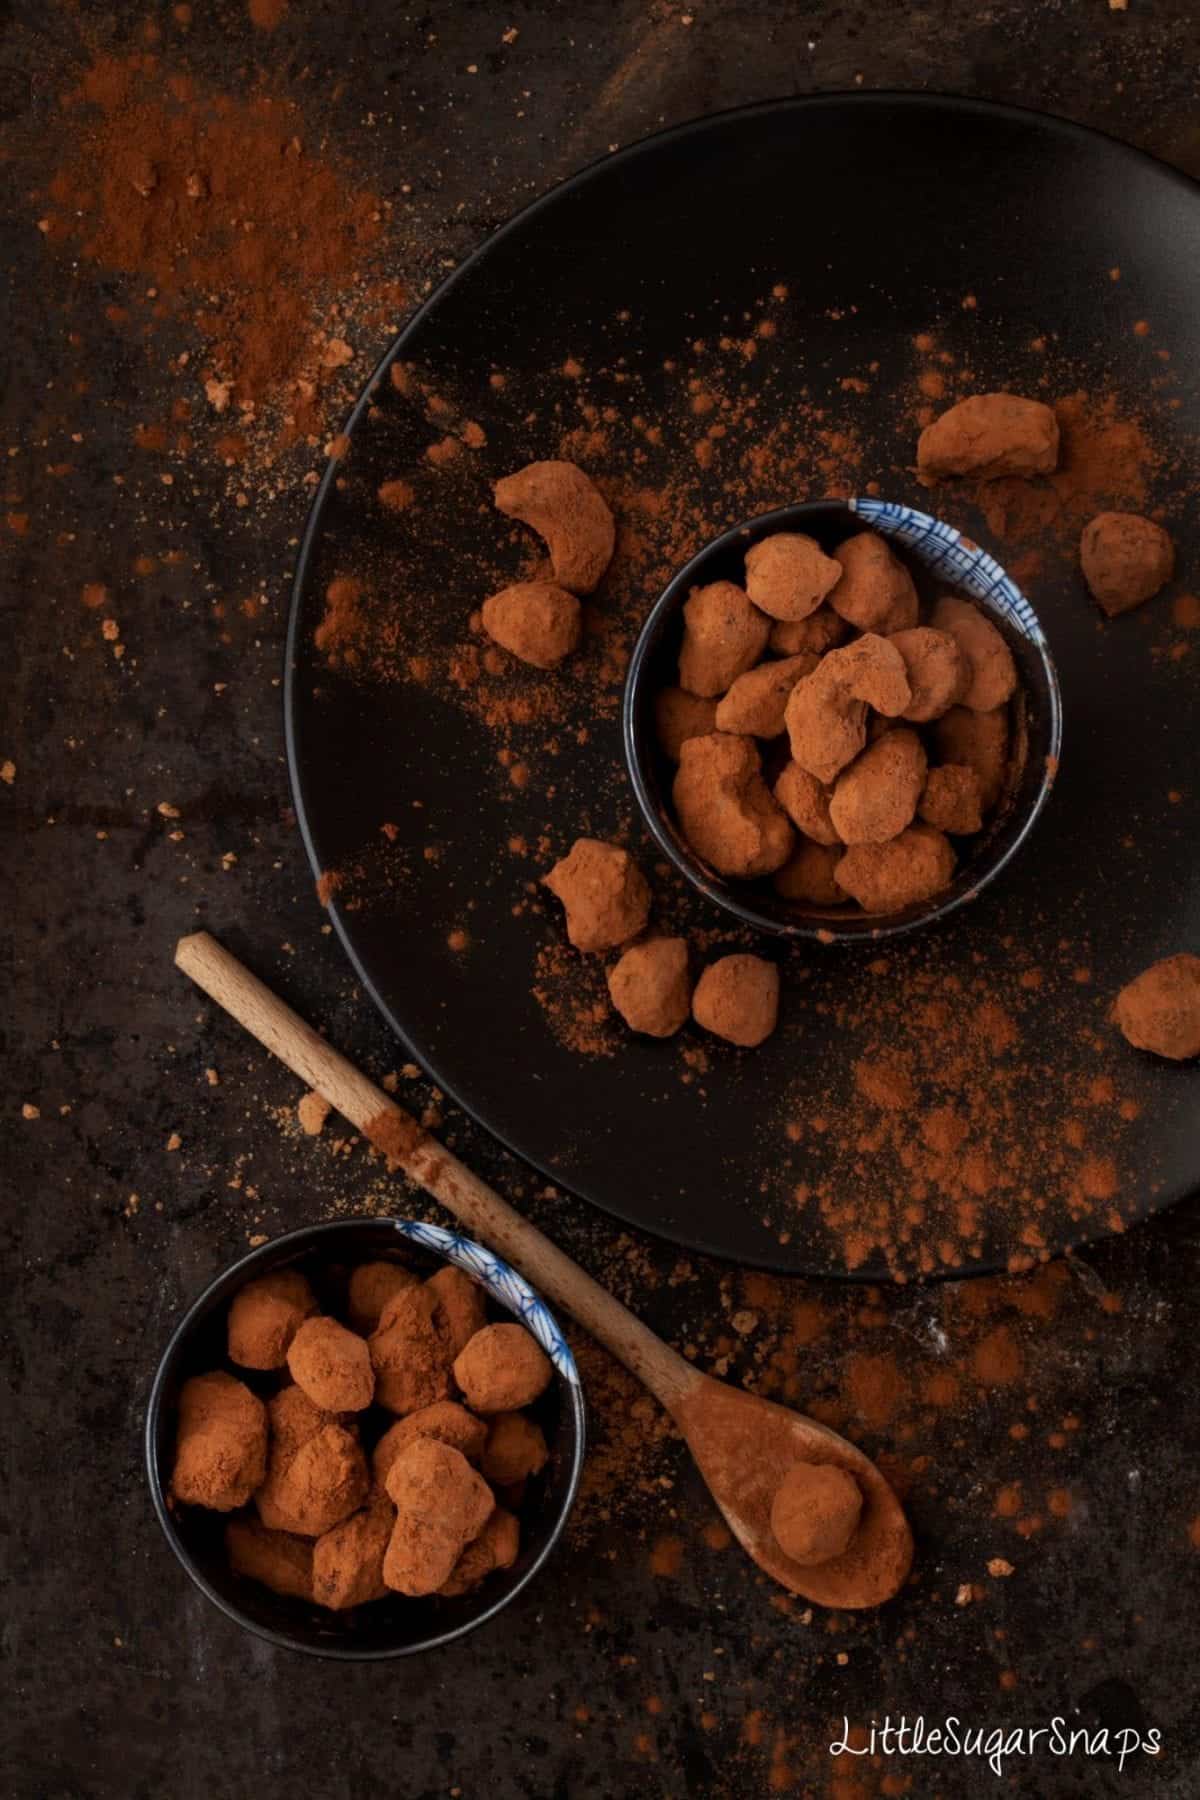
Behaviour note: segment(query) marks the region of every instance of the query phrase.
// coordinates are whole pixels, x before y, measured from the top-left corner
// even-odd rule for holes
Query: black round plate
[[[1105,626],[1061,545],[1028,580],[1064,684],[1062,776],[1031,842],[978,903],[886,954],[804,947],[786,953],[782,1027],[760,1051],[742,1054],[688,1030],[664,1045],[608,1031],[611,1054],[584,1055],[561,1040],[566,953],[558,910],[532,884],[577,835],[627,831],[648,862],[622,764],[617,690],[602,695],[583,677],[531,677],[526,692],[559,694],[553,722],[511,727],[501,746],[458,659],[472,608],[521,569],[529,540],[490,509],[490,481],[533,458],[569,453],[620,488],[618,514],[637,506],[637,534],[668,534],[679,563],[719,528],[832,487],[842,421],[885,497],[940,511],[1011,561],[963,496],[925,493],[914,481],[916,334],[932,329],[976,389],[1113,390],[1150,410],[1161,459],[1150,501],[1170,517],[1185,579],[1200,555],[1200,522],[1187,494],[1200,415],[1200,205],[1191,182],[1089,131],[1021,111],[949,99],[882,95],[793,100],[724,115],[663,134],[591,168],[521,214],[454,274],[407,326],[350,419],[350,451],[327,469],[308,523],[295,583],[285,682],[289,751],[297,809],[314,869],[339,874],[329,912],[366,988],[436,1083],[545,1175],[621,1218],[684,1245],[762,1267],[856,1276],[974,1271],[1099,1235],[1187,1193],[1197,1179],[1193,1073],[1128,1052],[1104,1021],[1111,993],[1151,958],[1200,944],[1194,793],[1200,698],[1169,596]],[[998,1047],[997,1082],[1010,1122],[1029,1118],[1028,1155],[997,1200],[982,1192],[967,1247],[931,1213],[884,1254],[845,1229],[858,1194],[871,1206],[883,1167],[820,1128],[831,1105],[852,1116],[855,1061],[870,1050],[869,1008],[885,993],[895,1009],[957,972],[966,998],[1001,992],[1021,1034],[1020,1068]],[[689,397],[713,388],[715,367],[742,423],[698,474]],[[361,575],[375,644],[319,631],[332,578]],[[820,435],[827,453],[802,480],[751,451],[788,433]],[[728,922],[667,884],[663,918],[695,934]],[[1060,1129],[1076,1132],[1092,1173],[1068,1182],[1049,1147]],[[657,595],[599,592],[596,613],[624,610],[620,644]],[[469,417],[487,440],[438,463],[424,453]],[[417,502],[401,513],[378,505],[380,482],[410,479]],[[669,484],[686,467],[694,501],[681,521]],[[640,483],[670,496],[658,509],[628,497]],[[386,374],[395,358],[417,374],[400,388]],[[513,758],[532,771],[526,787],[512,782]]]

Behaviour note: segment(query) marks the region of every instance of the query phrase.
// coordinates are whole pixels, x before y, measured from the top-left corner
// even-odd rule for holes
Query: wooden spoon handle
[[[381,1150],[415,1182],[487,1244],[509,1259],[541,1292],[566,1309],[672,1412],[700,1375],[487,1185],[424,1131],[415,1120],[333,1048],[209,934],[198,933],[179,940],[174,962],[215,1002]]]

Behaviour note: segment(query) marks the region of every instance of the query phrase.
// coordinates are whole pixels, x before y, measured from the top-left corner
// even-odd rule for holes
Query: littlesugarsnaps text
[[[1006,1760],[1047,1756],[1115,1761],[1119,1773],[1139,1754],[1159,1755],[1162,1735],[1158,1729],[1073,1725],[1063,1716],[1054,1716],[1045,1726],[970,1726],[952,1714],[931,1725],[922,1714],[911,1720],[903,1713],[896,1722],[887,1714],[881,1724],[872,1720],[869,1730],[854,1730],[848,1718],[843,1719],[841,1736],[829,1744],[829,1754],[888,1758],[955,1757],[982,1759],[998,1779],[1004,1777]]]

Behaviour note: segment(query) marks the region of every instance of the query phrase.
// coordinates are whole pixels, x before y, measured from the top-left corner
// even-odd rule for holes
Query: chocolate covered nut
[[[1017,672],[1011,652],[1001,633],[977,606],[954,596],[945,596],[937,602],[932,617],[933,627],[952,636],[960,648],[969,672],[960,703],[976,712],[992,712],[1008,700],[1017,687]]]
[[[1162,526],[1140,515],[1106,511],[1091,520],[1083,529],[1080,546],[1081,567],[1089,589],[1106,614],[1116,616],[1151,599],[1174,574],[1175,560],[1174,542]]]
[[[908,728],[896,728],[867,749],[838,777],[830,803],[830,820],[844,844],[883,843],[895,837],[911,823],[926,780],[927,758],[919,736]]]
[[[934,897],[950,883],[955,863],[954,853],[944,835],[926,824],[915,824],[890,841],[879,844],[866,843],[849,847],[836,866],[835,875],[841,886],[869,913],[889,914]]]
[[[694,695],[679,687],[667,687],[655,697],[655,725],[658,742],[671,761],[678,762],[682,743],[691,737],[708,735],[716,729],[717,700]]]
[[[692,850],[720,874],[745,878],[770,873],[788,859],[795,838],[790,823],[762,778],[759,752],[752,738],[715,733],[705,738],[689,739],[681,748],[680,765],[673,784],[673,801],[681,829]]]
[[[1060,426],[1050,406],[1002,392],[968,397],[947,410],[920,434],[917,455],[919,473],[930,478],[969,475],[985,480],[1010,475],[1025,476],[1052,473],[1058,464]]]
[[[644,928],[650,909],[650,890],[629,853],[621,847],[591,838],[577,838],[570,852],[543,877],[544,885],[559,898],[565,908],[568,939],[578,950],[592,952],[606,950],[628,941]]]
[[[818,659],[811,653],[802,654],[760,664],[738,677],[716,707],[715,726],[718,731],[770,739],[782,733],[787,700],[796,682],[816,669]]]
[[[918,599],[911,575],[884,539],[875,532],[858,533],[838,547],[837,556],[842,568],[841,578],[830,594],[829,603],[835,612],[860,631],[885,633],[915,625],[918,614]]]
[[[744,591],[729,581],[720,581],[693,590],[683,607],[684,633],[679,659],[679,684],[686,690],[700,697],[716,697],[726,692],[738,676],[753,666],[765,650],[771,621],[754,607]]]
[[[1119,994],[1113,1008],[1117,1024],[1128,1041],[1137,1048],[1179,1062],[1200,1056],[1200,957],[1189,953],[1179,953],[1156,962],[1125,986]]]
[[[498,509],[528,525],[544,539],[550,555],[555,583],[575,594],[588,594],[598,585],[612,557],[615,540],[615,524],[609,507],[589,477],[573,463],[559,460],[537,461],[495,483],[494,500]]]
[[[918,807],[918,816],[925,822],[944,832],[956,835],[969,835],[979,831],[982,825],[982,794],[979,778],[974,769],[962,764],[943,764],[929,771]]]
[[[790,761],[781,772],[774,787],[774,794],[800,832],[820,845],[835,845],[842,842],[830,816],[830,803],[833,789],[820,782],[794,761]]]
[[[613,1005],[631,1029],[655,1038],[664,1038],[678,1031],[689,1015],[691,990],[686,940],[680,937],[656,937],[631,946],[608,973],[607,982]]]
[[[774,890],[783,898],[801,905],[823,908],[840,905],[850,898],[836,879],[836,867],[843,853],[842,844],[828,845],[802,839],[790,860],[773,877]]]
[[[756,1047],[774,1032],[778,1017],[779,977],[777,965],[751,954],[735,954],[718,959],[703,971],[693,996],[693,1015],[697,1023],[715,1035],[741,1047]]]
[[[956,638],[948,631],[919,626],[892,634],[890,641],[903,657],[912,698],[901,716],[911,723],[926,723],[942,715],[952,706],[962,701],[971,680],[971,668]]]
[[[841,564],[825,554],[815,540],[802,533],[780,532],[762,539],[747,552],[745,560],[745,588],[749,599],[763,612],[778,621],[799,621],[814,613],[842,576]]]
[[[979,783],[982,807],[986,814],[994,807],[1002,792],[1008,768],[1009,742],[1008,707],[1000,707],[991,712],[980,713],[963,706],[955,706],[934,724],[934,737],[939,757],[945,763],[962,764],[974,770]]]
[[[511,585],[489,597],[480,609],[483,628],[491,639],[520,660],[540,669],[552,669],[578,647],[582,632],[582,615],[579,599],[554,583],[533,581]]]

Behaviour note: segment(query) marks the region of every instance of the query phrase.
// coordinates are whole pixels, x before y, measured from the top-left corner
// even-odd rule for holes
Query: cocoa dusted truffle
[[[235,1296],[230,1307],[227,1330],[229,1359],[243,1367],[261,1370],[277,1369],[283,1366],[293,1337],[304,1320],[316,1311],[316,1301],[307,1279],[297,1270],[284,1268],[247,1283]]]
[[[673,801],[683,834],[694,852],[720,874],[749,878],[771,872],[784,864],[793,846],[794,836],[789,820],[762,779],[759,751],[752,738],[716,733],[687,741],[681,748],[680,765],[673,784]]]
[[[817,658],[809,652],[760,664],[738,677],[717,705],[714,724],[718,731],[770,739],[782,733],[787,700],[797,681],[812,672],[817,665]]]
[[[864,1497],[850,1472],[831,1464],[801,1464],[789,1468],[773,1499],[770,1516],[771,1529],[781,1550],[799,1565],[814,1566],[822,1564],[845,1552],[859,1524]]]
[[[918,626],[892,634],[890,641],[903,657],[912,698],[901,716],[910,723],[927,723],[941,716],[952,706],[962,701],[971,679],[971,668],[955,637],[945,630]]]
[[[915,626],[918,618],[919,601],[911,575],[883,538],[874,532],[863,531],[840,545],[836,555],[844,573],[830,595],[830,605],[844,620],[861,631],[886,634]]]
[[[503,1322],[487,1326],[475,1335],[456,1360],[453,1374],[470,1409],[485,1414],[515,1411],[532,1403],[548,1386],[554,1372],[549,1359],[527,1330],[515,1323]]]
[[[1177,1062],[1200,1056],[1200,957],[1189,953],[1177,953],[1151,965],[1121,990],[1114,1005],[1114,1018],[1125,1037],[1134,1047]]]
[[[669,687],[660,691],[655,700],[655,724],[658,741],[665,754],[674,762],[678,762],[682,743],[689,738],[708,735],[716,729],[717,700],[694,695],[679,687]]]
[[[315,1538],[336,1526],[364,1502],[370,1485],[365,1457],[355,1433],[328,1417],[297,1445],[294,1433],[296,1418],[281,1419],[278,1406],[282,1393],[270,1402],[272,1437],[266,1479],[255,1495],[255,1503],[263,1524],[269,1528]]]
[[[488,1431],[487,1423],[476,1418],[459,1403],[449,1400],[436,1402],[400,1419],[385,1432],[375,1446],[372,1456],[372,1472],[376,1484],[384,1485],[393,1462],[403,1448],[416,1437],[425,1436],[454,1447],[470,1462],[477,1463],[482,1454]]]
[[[937,602],[932,615],[933,628],[953,636],[968,667],[968,678],[961,696],[961,704],[976,712],[991,712],[1006,703],[1017,687],[1017,673],[1011,651],[1000,632],[978,607],[956,596],[945,596]]]
[[[567,936],[576,949],[587,952],[604,951],[626,942],[644,928],[650,910],[651,896],[647,883],[626,849],[592,838],[578,838],[569,852],[543,878],[544,884],[562,902],[566,914]]]
[[[579,600],[563,588],[549,582],[531,581],[511,585],[491,596],[484,602],[481,613],[484,630],[492,640],[522,661],[541,669],[552,669],[579,646],[582,629],[582,614]]]
[[[631,1029],[654,1038],[665,1038],[677,1032],[689,1016],[691,991],[686,940],[680,937],[655,937],[629,947],[608,973],[607,982],[613,1006]]]
[[[1175,557],[1173,541],[1162,525],[1139,515],[1108,511],[1092,519],[1083,529],[1080,546],[1081,567],[1089,590],[1107,615],[1116,616],[1151,599],[1174,575]]]
[[[286,1461],[307,1441],[327,1424],[334,1422],[332,1415],[320,1407],[294,1382],[275,1393],[268,1402],[269,1425],[272,1455]]]
[[[843,846],[822,844],[808,839],[802,839],[790,860],[773,877],[774,890],[784,899],[807,906],[825,908],[844,904],[849,897],[836,879],[836,867],[843,853]]]
[[[338,1612],[385,1597],[389,1590],[383,1578],[383,1562],[395,1525],[395,1509],[387,1497],[379,1495],[320,1537],[312,1549],[312,1596],[318,1603]]]
[[[780,532],[762,539],[747,552],[745,559],[745,590],[752,603],[771,618],[781,621],[798,621],[813,614],[841,578],[842,564],[825,554],[815,540],[802,533]]]
[[[455,1597],[470,1591],[491,1573],[511,1567],[516,1561],[520,1544],[520,1527],[516,1515],[497,1505],[478,1536],[462,1551],[451,1572],[438,1591],[444,1597]]]
[[[450,1397],[452,1360],[446,1326],[435,1294],[424,1284],[398,1293],[382,1314],[378,1329],[369,1340],[369,1352],[376,1376],[375,1400],[389,1411],[403,1415]]]
[[[752,954],[734,954],[719,959],[704,969],[693,995],[693,1017],[704,1029],[736,1045],[749,1048],[759,1045],[774,1031],[778,1018],[779,973],[776,965]]]
[[[392,1298],[403,1289],[419,1284],[419,1277],[399,1264],[384,1260],[377,1260],[357,1266],[352,1272],[349,1280],[348,1313],[350,1324],[357,1331],[369,1335],[378,1325],[381,1314]]]
[[[225,1528],[225,1549],[230,1565],[236,1574],[257,1581],[279,1595],[310,1601],[313,1597],[313,1545],[311,1541],[287,1532],[270,1530],[254,1517],[231,1518]]]
[[[766,647],[771,621],[753,605],[743,590],[729,581],[720,581],[693,590],[683,607],[684,633],[679,659],[679,683],[685,690],[702,697],[714,697],[725,692],[739,676],[757,662]]]
[[[395,1459],[387,1477],[387,1491],[396,1508],[395,1524],[383,1559],[383,1579],[389,1587],[414,1598],[436,1592],[447,1581],[466,1546],[481,1532],[496,1505],[490,1487],[457,1450],[424,1436],[413,1440]]]
[[[350,1412],[363,1410],[372,1403],[375,1381],[368,1345],[364,1339],[329,1317],[320,1316],[307,1319],[297,1332],[288,1351],[287,1365],[294,1381],[316,1405],[330,1412]]]
[[[920,819],[942,831],[955,835],[968,835],[978,832],[982,826],[982,796],[979,778],[974,769],[962,764],[943,764],[929,771],[918,807]]]
[[[178,1501],[219,1511],[232,1511],[244,1505],[263,1481],[267,1466],[268,1429],[266,1408],[244,1384],[231,1375],[219,1371],[190,1378],[181,1388],[178,1405],[178,1422],[172,1490]]]
[[[482,1472],[488,1481],[499,1487],[510,1487],[540,1472],[549,1457],[544,1436],[538,1424],[521,1412],[506,1412],[496,1415],[490,1420],[487,1439],[481,1462]]]
[[[551,1457],[541,1426],[518,1409],[538,1397],[553,1375],[552,1364],[521,1325],[488,1326],[484,1291],[465,1271],[447,1262],[425,1281],[399,1265],[382,1259],[346,1272],[337,1264],[320,1276],[320,1293],[345,1297],[346,1312],[376,1326],[369,1344],[337,1318],[316,1313],[302,1320],[285,1358],[292,1379],[263,1404],[246,1385],[222,1371],[192,1378],[179,1393],[171,1504],[206,1506],[225,1514],[224,1552],[230,1570],[276,1593],[339,1613],[369,1605],[391,1595],[461,1594],[517,1559],[521,1529],[512,1512],[496,1507],[497,1495],[516,1508]],[[379,1431],[376,1406],[406,1409],[378,1438],[368,1463],[359,1430],[371,1441]],[[450,1398],[455,1350],[460,1382],[487,1417]],[[309,1289],[287,1282],[282,1300],[307,1303]],[[282,1297],[278,1287],[265,1296],[273,1307]]]
[[[440,1310],[440,1321],[449,1356],[453,1359],[486,1321],[485,1291],[465,1271],[449,1263],[427,1280],[426,1287],[436,1297]]]
[[[1058,465],[1059,427],[1053,409],[1042,403],[1004,392],[968,397],[947,410],[921,433],[917,452],[918,472],[930,478],[971,475],[984,480],[1007,476],[1027,476],[1052,473]]]
[[[869,913],[888,914],[933,897],[950,883],[955,864],[954,852],[942,833],[925,824],[915,824],[886,843],[866,843],[850,846],[835,867],[837,882]]]
[[[883,735],[838,777],[830,804],[830,820],[844,844],[883,843],[895,837],[911,823],[926,780],[927,758],[918,733],[906,728],[896,728]]]

